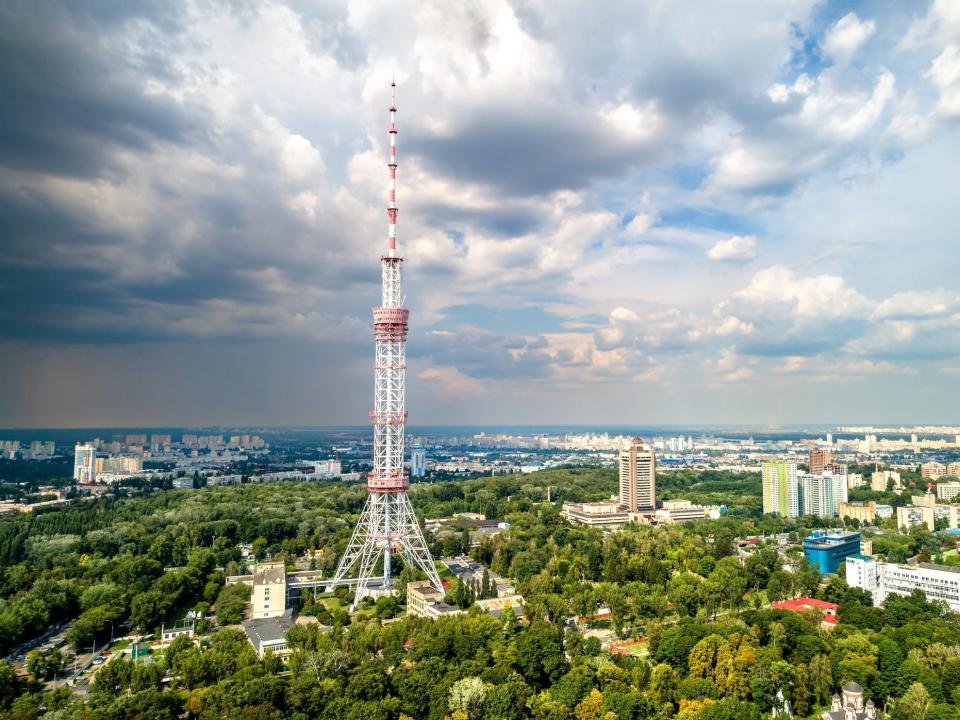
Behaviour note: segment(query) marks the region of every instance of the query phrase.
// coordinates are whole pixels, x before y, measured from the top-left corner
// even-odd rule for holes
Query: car
[[[108,649],[105,650],[101,653],[106,656],[110,655],[112,651]]]

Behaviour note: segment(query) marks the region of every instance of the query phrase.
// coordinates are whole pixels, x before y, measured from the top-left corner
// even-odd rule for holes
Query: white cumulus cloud
[[[714,261],[740,263],[750,261],[756,257],[756,236],[734,236],[726,240],[717,241],[708,251],[707,256]]]

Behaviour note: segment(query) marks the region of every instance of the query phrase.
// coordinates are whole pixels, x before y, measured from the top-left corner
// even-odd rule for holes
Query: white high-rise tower
[[[374,466],[368,478],[368,499],[330,586],[357,583],[352,610],[364,596],[393,594],[392,556],[398,552],[407,566],[419,568],[439,592],[444,591],[439,576],[406,492],[410,482],[403,466],[406,413],[405,406],[405,348],[408,326],[409,310],[402,305],[401,284],[401,267],[403,259],[397,252],[396,227],[397,208],[396,197],[396,113],[395,96],[392,89],[389,131],[390,138],[387,252],[381,256],[382,272],[382,304],[373,309],[373,325],[376,348],[375,373],[375,408],[371,415],[374,428]],[[382,557],[382,572],[376,568]],[[356,567],[356,577],[350,577]]]

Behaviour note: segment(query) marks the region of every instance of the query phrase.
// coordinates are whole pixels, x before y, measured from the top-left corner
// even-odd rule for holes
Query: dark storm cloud
[[[274,272],[280,293],[321,286],[341,290],[377,281],[376,269],[337,252],[336,234],[343,228],[324,227],[321,237],[290,210],[276,180],[276,157],[259,155],[250,146],[249,127],[240,123],[216,129],[208,108],[146,90],[151,80],[177,87],[190,81],[184,74],[197,39],[188,39],[181,6],[164,2],[94,2],[74,4],[43,1],[4,3],[0,9],[0,198],[0,318],[5,338],[92,343],[142,342],[223,333],[271,332],[269,310],[277,305],[276,291],[261,275]],[[211,301],[239,308],[235,317],[207,319]],[[309,314],[322,311],[306,294],[298,311]],[[243,12],[243,6],[222,6],[225,12]],[[234,168],[226,175],[218,166]]]
[[[428,169],[456,179],[486,184],[510,195],[531,196],[563,189],[580,189],[600,178],[620,175],[639,163],[651,162],[661,154],[653,143],[632,143],[617,135],[612,128],[601,127],[586,113],[572,113],[550,106],[533,106],[528,102],[524,109],[505,109],[491,112],[489,107],[466,113],[472,118],[451,134],[432,134],[421,128],[414,128],[408,134],[406,151],[420,157]]]
[[[79,4],[70,11],[58,3],[41,0],[15,1],[0,6],[0,98],[0,163],[19,169],[70,175],[87,175],[99,171],[110,159],[103,151],[105,142],[137,150],[158,141],[179,142],[198,129],[196,120],[168,99],[147,96],[142,89],[147,77],[169,78],[173,72],[167,55],[142,47],[138,53],[120,56],[111,50],[107,29],[135,16],[151,31],[172,40],[178,29],[176,16],[161,3],[103,3]]]

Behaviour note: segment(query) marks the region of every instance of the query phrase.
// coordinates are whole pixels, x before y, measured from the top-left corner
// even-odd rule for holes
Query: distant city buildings
[[[656,508],[655,489],[656,462],[654,450],[646,448],[639,437],[635,437],[627,448],[621,449],[619,455],[619,483],[620,493],[619,498],[620,506],[628,512],[654,512]]]
[[[30,441],[28,445],[23,445],[20,441],[12,440],[0,440],[0,459],[14,460],[18,458],[25,460],[44,460],[52,458],[56,452],[56,447],[54,441],[34,440]]]
[[[921,477],[925,479],[934,479],[945,476],[947,474],[947,470],[946,466],[938,462],[932,461],[931,462],[923,463],[920,469]]]

